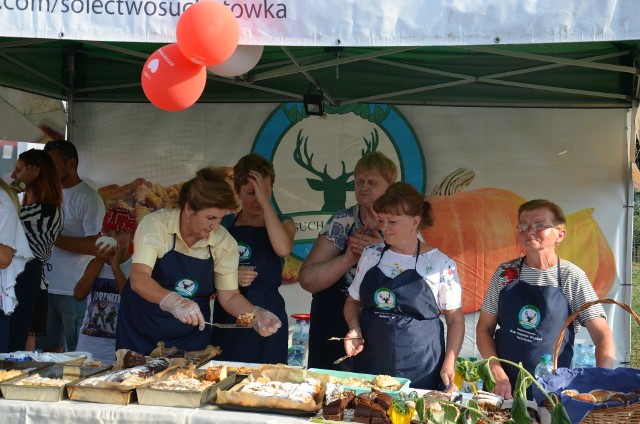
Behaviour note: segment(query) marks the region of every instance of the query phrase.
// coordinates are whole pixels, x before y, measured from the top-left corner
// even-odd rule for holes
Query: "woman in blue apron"
[[[210,319],[209,297],[216,291],[218,302],[228,311],[236,316],[242,313],[255,311],[254,328],[265,336],[274,333],[280,325],[280,320],[269,312],[261,308],[257,308],[239,293],[237,273],[238,255],[237,243],[224,228],[220,228],[220,221],[236,204],[233,192],[227,183],[213,169],[205,168],[197,172],[196,177],[184,184],[181,190],[179,200],[180,209],[163,209],[145,216],[139,224],[134,240],[135,247],[130,277],[122,293],[116,332],[116,349],[126,348],[147,355],[154,349],[159,341],[164,341],[166,347],[176,347],[187,351],[204,349],[209,344],[211,331],[204,323]]]
[[[234,168],[234,186],[242,205],[242,211],[223,219],[222,224],[237,241],[240,257],[238,274],[240,291],[249,301],[274,313],[283,324],[276,333],[268,337],[261,337],[257,334],[245,334],[238,338],[238,330],[213,328],[212,343],[221,347],[220,360],[260,363],[287,363],[288,337],[288,321],[284,300],[278,289],[281,285],[284,257],[292,251],[295,232],[294,220],[277,215],[270,202],[275,173],[271,163],[258,154],[249,154],[240,159]],[[213,318],[213,322],[228,323],[235,323],[235,318],[222,309],[216,301]]]
[[[430,206],[413,187],[405,183],[394,183],[374,204],[386,243],[367,247],[360,258],[356,275],[345,304],[344,315],[349,328],[344,345],[347,355],[357,355],[354,370],[358,372],[389,375],[411,379],[411,387],[437,390],[448,389],[453,391],[454,366],[464,338],[464,316],[461,309],[461,290],[454,261],[436,249],[429,247],[417,237],[422,225],[432,225]],[[443,324],[440,318],[440,310],[444,311],[448,331],[446,349]]]
[[[302,288],[313,294],[310,315],[308,367],[349,371],[353,369],[353,360],[349,359],[338,364],[333,363],[344,354],[344,347],[328,338],[342,336],[349,328],[344,320],[343,309],[359,258],[366,246],[382,240],[378,230],[377,217],[373,208],[373,202],[397,179],[397,168],[393,161],[380,152],[375,151],[362,157],[355,166],[355,196],[357,204],[349,208],[335,212],[323,228],[300,269],[298,277]]]
[[[560,334],[569,315],[584,304],[598,298],[584,272],[571,262],[560,259],[556,252],[556,247],[566,235],[564,214],[559,206],[547,200],[537,199],[522,204],[518,211],[517,238],[526,255],[501,264],[495,272],[485,296],[476,330],[476,341],[480,354],[485,358],[495,356],[522,364],[532,375],[543,354],[553,354],[553,344]],[[596,346],[598,367],[611,367],[615,358],[615,348],[602,306],[597,304],[580,313],[574,323],[565,330],[558,356],[558,367],[569,367],[572,359],[574,334],[581,324],[585,326]],[[494,392],[510,400],[519,371],[514,367],[494,361],[489,365],[496,381]]]

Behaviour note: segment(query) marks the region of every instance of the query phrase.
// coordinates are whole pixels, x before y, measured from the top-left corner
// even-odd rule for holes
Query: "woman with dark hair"
[[[44,266],[51,256],[53,245],[61,229],[62,223],[61,217],[62,191],[58,175],[54,163],[47,153],[41,150],[31,149],[19,154],[12,176],[15,186],[23,186],[24,192],[20,216],[31,249],[35,257],[27,265],[24,271],[17,279],[16,294],[19,303],[11,319],[11,338],[10,351],[35,349],[35,336],[44,336],[46,329],[47,307],[47,293],[48,283],[44,275]]]
[[[349,328],[344,343],[346,353],[350,356],[359,355],[355,358],[354,371],[373,374],[382,374],[409,378],[412,387],[436,390],[454,390],[455,363],[464,339],[464,317],[461,307],[461,290],[455,262],[437,249],[422,240],[420,230],[424,225],[433,226],[430,204],[410,184],[399,182],[392,185],[373,204],[378,217],[379,228],[385,241],[367,247],[362,254],[344,308],[344,316]],[[445,350],[444,326],[439,316],[442,310],[447,326],[447,341]]]
[[[211,314],[209,299],[215,291],[219,304],[231,315],[253,314],[252,327],[262,336],[273,334],[281,325],[280,320],[271,312],[251,304],[238,290],[238,247],[236,241],[220,224],[223,217],[236,206],[233,190],[220,174],[209,167],[197,172],[195,177],[184,184],[179,195],[179,208],[159,210],[145,216],[139,224],[134,239],[134,249],[130,277],[123,289],[116,331],[116,349],[125,348],[147,355],[163,340],[166,346],[191,351],[204,349],[211,340],[211,328],[205,325]]]
[[[236,240],[239,246],[240,260],[238,272],[238,283],[242,294],[254,304],[261,306],[275,313],[283,324],[276,333],[266,338],[251,333],[239,339],[233,329],[213,328],[213,344],[221,347],[220,359],[256,363],[287,363],[288,323],[284,300],[278,289],[281,284],[284,259],[292,250],[295,233],[295,225],[292,219],[277,214],[271,204],[271,196],[275,175],[273,164],[258,154],[250,154],[241,158],[233,169],[234,188],[242,204],[242,209],[237,213],[228,215],[222,220],[222,224]],[[214,322],[233,323],[236,319],[224,311],[217,303],[214,309]]]

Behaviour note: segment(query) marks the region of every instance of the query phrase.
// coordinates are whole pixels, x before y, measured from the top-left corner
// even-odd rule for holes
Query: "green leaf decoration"
[[[457,419],[460,412],[454,405],[450,404],[444,404],[442,405],[445,415],[445,422],[448,423],[455,423]]]
[[[461,360],[456,363],[456,371],[460,373],[461,377],[468,382],[476,382],[481,379],[478,368],[478,362],[473,362],[466,360]]]
[[[483,381],[483,386],[485,391],[492,392],[496,384],[492,373],[489,366],[489,360],[483,360],[476,363],[478,373],[480,377]]]
[[[457,418],[455,422],[455,424],[468,424],[468,422],[464,413],[460,413]]]
[[[426,412],[427,417],[430,423],[431,422],[432,422],[436,424],[446,424],[444,420],[445,415],[444,410],[438,411],[434,411],[431,409],[427,409]]]
[[[480,408],[478,404],[472,399],[470,399],[467,403],[467,410],[471,424],[477,424],[478,421],[482,418],[484,418],[484,414],[482,413]]]
[[[425,401],[424,397],[419,397],[416,401],[416,412],[421,423],[425,421],[427,417],[425,415]]]
[[[551,417],[551,424],[571,424],[571,420],[570,420],[566,411],[562,403],[556,403],[552,410]]]
[[[512,404],[511,413],[513,421],[517,424],[527,424],[531,423],[531,418],[528,412],[527,407],[527,403],[526,398],[519,397],[515,397]]]
[[[532,385],[533,379],[530,373],[525,370],[521,363],[519,363],[520,371],[519,371],[515,386],[513,389],[513,398],[522,398],[527,399],[527,389]]]
[[[304,112],[302,108],[302,103],[293,104],[288,110],[283,104],[282,110],[287,117],[291,122],[292,125],[297,123],[301,121],[308,116]]]

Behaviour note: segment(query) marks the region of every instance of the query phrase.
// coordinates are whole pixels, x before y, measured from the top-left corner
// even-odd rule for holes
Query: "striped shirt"
[[[40,260],[45,265],[51,256],[53,245],[62,227],[61,214],[59,209],[53,204],[34,203],[27,205],[22,205],[20,212],[20,219],[22,223],[31,249],[35,257]],[[44,266],[42,275],[40,288],[44,290],[49,286],[44,276]]]
[[[569,304],[572,313],[584,304],[599,299],[596,294],[584,271],[569,261],[561,259],[560,264],[561,286],[563,293]],[[518,276],[518,271],[522,257],[500,264],[492,278],[483,303],[481,310],[497,316],[498,308],[498,298],[501,289],[515,281]],[[544,270],[529,267],[523,263],[520,276],[523,281],[533,286],[557,286],[558,282],[557,273],[557,265]],[[573,322],[576,333],[586,321],[600,317],[607,318],[602,305],[596,304],[581,312]]]

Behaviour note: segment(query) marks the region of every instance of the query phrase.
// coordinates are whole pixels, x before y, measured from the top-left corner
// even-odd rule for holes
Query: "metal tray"
[[[111,404],[126,405],[136,400],[136,385],[124,385],[120,389],[116,383],[111,387],[106,387],[84,386],[78,384],[83,381],[79,380],[67,385],[67,391],[68,395],[71,400]],[[154,382],[161,378],[166,373],[171,371],[171,366],[151,377],[148,383]]]
[[[6,371],[15,370],[19,370],[23,373],[13,378],[0,381],[0,383],[6,383],[18,378],[24,377],[32,373],[55,364],[51,362],[22,361],[14,361],[0,360],[0,370]]]
[[[310,368],[309,371],[329,375],[339,379],[352,378],[356,378],[356,379],[372,381],[377,375],[348,372],[333,370]],[[397,397],[401,391],[407,391],[410,384],[410,380],[405,378],[394,377],[403,385],[395,391],[378,389],[381,391],[395,397]],[[349,386],[344,384],[344,390],[351,390],[355,391],[356,395],[371,391],[371,387]]]
[[[65,386],[42,386],[16,385],[21,380],[28,377],[25,375],[0,384],[0,389],[5,399],[18,400],[28,400],[54,402],[62,400],[66,398],[66,393]],[[89,376],[97,374],[106,371],[109,367],[83,367],[55,364],[37,371],[43,377],[68,380],[70,383],[78,381]]]
[[[233,404],[217,404],[218,407],[222,409],[228,410],[245,412],[264,413],[274,414],[295,416],[304,417],[310,417],[316,415],[319,411],[307,411],[292,409],[277,408],[259,407],[248,406]]]
[[[197,408],[205,404],[214,402],[217,395],[217,389],[225,390],[236,384],[236,374],[231,375],[217,383],[215,383],[203,390],[197,391],[177,390],[157,389],[150,387],[156,383],[165,380],[169,378],[178,371],[177,370],[172,373],[166,375],[154,382],[145,384],[136,388],[138,403],[142,405],[149,405]],[[200,373],[204,376],[204,371]]]
[[[242,405],[225,403],[227,404],[215,404],[222,409],[236,411],[247,412],[262,413],[286,415],[305,417],[310,417],[318,413],[318,411],[307,411],[295,409],[275,408],[260,406],[248,406]],[[245,379],[245,375],[233,374],[226,379],[235,377],[235,378],[232,384],[225,388],[220,387],[220,390],[228,390]]]
[[[85,386],[78,386],[77,383],[67,384],[67,390],[68,396],[71,400],[110,404],[127,405],[136,400],[136,396],[135,389],[133,388],[126,390],[109,389]]]
[[[253,369],[261,367],[265,365],[260,363],[249,363],[243,362],[225,361],[211,360],[198,367],[199,370],[205,370],[213,366],[223,366],[239,368],[248,368]]]

